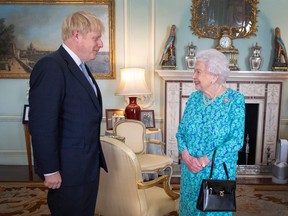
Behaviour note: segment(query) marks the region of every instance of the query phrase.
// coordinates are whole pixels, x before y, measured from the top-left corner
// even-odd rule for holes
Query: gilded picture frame
[[[87,63],[93,75],[97,79],[116,79],[115,64],[115,0],[73,0],[69,1],[65,0],[18,0],[10,1],[0,0],[0,32],[7,32],[4,34],[0,35],[0,78],[29,78],[34,65],[43,56],[58,49],[62,43],[61,34],[61,27],[63,18],[75,11],[84,10],[93,13],[101,20],[104,26],[105,30],[102,34],[103,47],[97,55],[96,59],[88,62]]]

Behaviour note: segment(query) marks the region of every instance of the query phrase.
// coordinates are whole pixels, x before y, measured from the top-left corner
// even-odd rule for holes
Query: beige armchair
[[[173,172],[172,166],[173,162],[173,159],[169,157],[164,154],[164,150],[163,143],[156,140],[149,140],[149,143],[160,145],[162,150],[162,155],[154,154],[146,154],[146,139],[145,141],[146,133],[146,128],[144,124],[140,121],[128,119],[126,119],[117,122],[114,126],[113,131],[114,135],[119,136],[125,137],[125,144],[130,147],[137,157],[141,167],[142,173],[158,173],[168,168],[170,169],[169,182]]]
[[[138,158],[132,150],[122,142],[116,139],[108,137],[101,137],[101,141],[108,168],[108,173],[107,173],[101,169],[98,196],[95,211],[96,215],[113,216],[161,216],[166,215],[171,212],[177,212],[179,203],[179,194],[171,191],[168,182],[169,177],[165,175],[148,182],[143,182],[141,169],[138,160]]]

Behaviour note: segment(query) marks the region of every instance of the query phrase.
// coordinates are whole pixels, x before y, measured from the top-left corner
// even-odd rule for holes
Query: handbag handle
[[[213,153],[212,160],[211,168],[210,171],[210,175],[209,179],[213,180],[212,179],[213,171],[214,167],[214,163],[216,152],[216,148]],[[230,180],[227,168],[225,162],[223,162],[224,169],[226,174],[227,180]]]

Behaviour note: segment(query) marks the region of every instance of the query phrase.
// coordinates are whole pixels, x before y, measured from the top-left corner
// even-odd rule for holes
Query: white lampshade
[[[115,91],[115,95],[135,96],[140,95],[146,95],[151,94],[151,93],[146,83],[145,78],[145,70],[141,68],[121,68],[120,70],[121,76],[120,83],[116,92]]]

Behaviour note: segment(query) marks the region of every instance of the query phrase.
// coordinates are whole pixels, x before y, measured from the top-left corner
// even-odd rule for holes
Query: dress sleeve
[[[226,162],[226,160],[230,160],[232,158],[238,157],[238,151],[242,148],[243,144],[244,137],[245,123],[245,100],[243,95],[237,92],[237,96],[232,100],[231,101],[231,107],[229,110],[229,116],[230,122],[229,124],[230,128],[229,133],[226,140],[225,139],[224,143],[220,143],[217,147],[217,153],[215,159],[215,163],[219,163]],[[211,155],[208,156],[209,158],[213,156],[211,151]]]
[[[178,131],[176,135],[177,140],[178,144],[178,150],[180,153],[185,150],[187,149],[186,144],[184,137],[184,134],[183,134],[185,130],[184,127],[184,123],[185,122],[181,121],[178,127]],[[184,115],[183,116],[184,118]],[[183,118],[182,119],[183,121]]]
[[[178,146],[178,150],[180,153],[185,150],[188,150],[186,141],[185,137],[187,132],[186,130],[186,126],[188,123],[189,114],[189,110],[191,109],[192,100],[191,96],[190,96],[187,102],[183,115],[178,127],[178,131],[177,131],[176,135]]]

